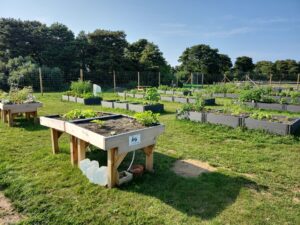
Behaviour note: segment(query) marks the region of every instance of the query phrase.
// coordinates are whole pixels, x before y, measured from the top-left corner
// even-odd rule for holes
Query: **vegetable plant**
[[[70,86],[71,91],[77,95],[88,93],[91,93],[92,91],[92,85],[90,81],[82,81],[81,80],[74,82],[74,80],[71,84],[71,88]]]
[[[105,123],[105,121],[101,120],[92,120],[91,123],[93,123],[97,124],[99,128],[103,127]]]
[[[145,100],[153,103],[154,102],[158,102],[160,98],[160,94],[158,92],[156,88],[148,88],[146,91],[146,93],[144,97]]]
[[[272,119],[272,116],[269,114],[262,112],[255,112],[251,114],[250,113],[250,117],[254,119],[263,120],[263,119],[270,120]]]
[[[97,116],[97,112],[96,112],[92,110],[86,110],[74,109],[63,115],[63,118],[70,120],[79,119],[90,118],[95,117]]]
[[[159,115],[158,113],[154,113],[151,111],[146,111],[144,112],[136,113],[134,116],[135,119],[140,123],[145,126],[151,126],[159,123]]]

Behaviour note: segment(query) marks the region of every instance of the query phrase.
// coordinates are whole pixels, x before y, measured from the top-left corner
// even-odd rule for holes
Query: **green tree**
[[[220,80],[222,79],[221,68],[220,57],[218,53],[218,49],[213,49],[209,47],[211,46],[200,44],[202,45],[196,45],[186,49],[185,50],[179,58],[179,61],[181,64],[179,69],[185,71],[185,74],[189,74],[192,72],[197,72],[205,75],[205,81],[209,83]]]
[[[271,74],[273,75],[272,79],[275,78],[275,68],[274,64],[270,61],[258,61],[255,65],[254,74],[256,79],[268,80],[269,79]]]
[[[252,58],[246,56],[237,57],[237,58],[235,62],[234,68],[235,72],[235,77],[239,79],[243,79],[246,75],[250,75],[252,72],[254,68],[254,64],[253,63]]]

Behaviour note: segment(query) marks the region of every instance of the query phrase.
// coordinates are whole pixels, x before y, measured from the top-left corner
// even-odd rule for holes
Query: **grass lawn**
[[[89,183],[78,168],[72,167],[70,163],[68,136],[64,135],[60,141],[61,153],[54,156],[51,151],[50,133],[48,129],[22,120],[14,127],[10,128],[0,122],[0,188],[13,203],[17,210],[26,215],[25,224],[215,224],[300,224],[300,138],[289,136],[285,137],[267,134],[259,131],[246,131],[219,126],[175,120],[175,111],[179,104],[173,103],[165,103],[166,113],[161,116],[161,120],[166,126],[166,131],[158,140],[154,157],[155,174],[146,174],[121,188],[109,189]],[[216,172],[205,174],[196,178],[182,178],[173,173],[170,169],[175,161],[182,158],[206,161],[217,168]],[[101,111],[120,112],[130,114],[129,112],[102,108],[98,106],[85,106],[73,103],[60,101],[61,93],[47,93],[43,96],[38,96],[45,106],[39,111],[40,115],[63,113],[75,108],[90,108]],[[104,152],[93,149],[87,157],[97,159],[103,164],[106,160]],[[132,155],[128,154],[123,166],[128,166]],[[143,154],[138,154],[136,162],[144,162]],[[113,94],[106,94],[105,97],[113,98]]]

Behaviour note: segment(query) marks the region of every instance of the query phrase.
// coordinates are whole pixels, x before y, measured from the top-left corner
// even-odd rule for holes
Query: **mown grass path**
[[[21,213],[27,215],[24,224],[300,224],[300,142],[299,137],[284,137],[271,135],[256,131],[245,131],[218,126],[175,120],[175,110],[179,104],[165,102],[167,113],[161,116],[161,120],[166,126],[166,131],[158,140],[154,161],[155,174],[147,174],[120,188],[111,190],[91,184],[87,180],[78,169],[71,166],[69,154],[68,138],[65,134],[60,141],[61,153],[52,156],[49,129],[20,120],[16,127],[10,128],[0,123],[0,187]],[[170,169],[174,161],[180,158],[205,160],[217,168],[216,172],[203,175],[197,178],[189,179],[177,176]],[[96,106],[84,106],[73,103],[60,102],[60,93],[47,93],[40,99],[45,105],[40,111],[40,115],[63,113],[75,108],[90,108],[101,111],[126,112],[106,109]],[[105,153],[95,150],[89,153],[89,157],[105,162]],[[143,162],[143,154],[138,154],[136,162]],[[130,153],[123,164],[125,168],[131,159]],[[104,96],[112,98],[111,93]]]

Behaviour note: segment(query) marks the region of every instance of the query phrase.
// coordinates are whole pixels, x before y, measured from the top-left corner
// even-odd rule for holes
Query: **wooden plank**
[[[70,139],[70,146],[71,160],[71,164],[73,165],[77,165],[78,163],[78,151],[77,138],[73,136],[71,136]]]
[[[51,135],[52,149],[53,154],[57,154],[59,152],[59,148],[58,141],[59,138],[62,134],[63,133],[59,131],[52,128],[50,128]]]
[[[108,181],[107,179],[108,185],[107,183],[108,188],[112,188],[117,184],[118,178],[118,172],[116,166],[116,157],[118,150],[117,148],[113,148],[109,150],[108,149],[107,155],[108,153],[107,162],[107,175]]]
[[[115,164],[116,168],[118,168],[126,156],[127,154],[127,152],[120,154],[117,155],[116,159],[116,163]]]
[[[153,157],[154,147],[155,147],[154,145],[150,145],[150,146],[144,148],[143,150],[146,156],[146,166],[145,166],[147,171],[153,172]]]
[[[58,118],[54,118],[46,117],[42,116],[41,118],[40,116],[40,124],[47,127],[56,129],[57,130],[64,132],[65,130],[65,121],[57,119]]]
[[[86,142],[80,139],[78,139],[78,163],[82,160],[86,158],[86,148],[87,146]]]

